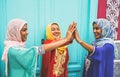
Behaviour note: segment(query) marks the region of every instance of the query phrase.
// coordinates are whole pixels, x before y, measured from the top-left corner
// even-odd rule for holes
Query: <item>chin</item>
[[[99,39],[99,36],[94,37],[97,39]]]
[[[61,38],[55,38],[55,40],[59,40]]]
[[[59,37],[54,37],[56,40],[61,38]]]
[[[27,40],[25,39],[22,41],[25,42]]]

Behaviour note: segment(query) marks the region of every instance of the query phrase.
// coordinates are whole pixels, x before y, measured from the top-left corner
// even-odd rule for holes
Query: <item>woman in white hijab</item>
[[[48,51],[50,51],[60,46],[61,46],[70,41],[73,40],[73,35],[72,35],[76,28],[76,24],[71,24],[69,27],[65,38],[59,41],[53,43],[41,45],[42,46],[35,46],[30,48],[26,48],[24,47],[25,45],[28,33],[27,30],[27,22],[21,19],[15,19],[11,20],[8,24],[7,33],[6,38],[4,42],[5,48],[4,46],[4,51],[2,56],[2,60],[5,62],[6,66],[6,76],[9,77],[35,77],[35,73],[37,62],[37,58],[39,54],[43,54]]]

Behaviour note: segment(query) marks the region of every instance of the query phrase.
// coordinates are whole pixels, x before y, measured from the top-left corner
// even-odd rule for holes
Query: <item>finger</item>
[[[76,29],[76,24],[73,24],[71,27],[71,32],[74,32]]]
[[[78,33],[78,29],[76,27],[75,33]]]
[[[73,21],[73,25],[77,25],[77,23]]]
[[[73,21],[73,25],[75,25],[77,23]]]
[[[72,25],[70,24],[68,28],[68,30],[71,30]]]
[[[73,27],[76,27],[77,23],[73,22]]]
[[[72,35],[75,31],[77,29],[75,28],[77,27],[73,27],[71,30]]]
[[[76,28],[75,34],[78,35],[78,30]]]
[[[76,28],[75,34],[75,38],[79,38],[78,37],[80,38],[79,34],[77,29]]]

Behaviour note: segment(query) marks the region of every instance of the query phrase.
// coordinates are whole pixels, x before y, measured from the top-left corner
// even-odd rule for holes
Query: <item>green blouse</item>
[[[35,73],[36,73],[37,58],[39,54],[41,54],[45,53],[44,48],[43,50],[43,46],[39,46],[41,47],[32,47],[28,49],[29,48],[14,47],[9,48],[8,55],[8,77],[36,77]]]

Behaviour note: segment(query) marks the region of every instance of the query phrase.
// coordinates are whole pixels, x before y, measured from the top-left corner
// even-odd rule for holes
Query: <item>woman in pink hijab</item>
[[[48,51],[50,51],[58,47],[63,45],[68,42],[73,40],[73,34],[76,29],[76,24],[71,24],[69,27],[65,38],[59,41],[52,43],[48,44],[44,44],[40,46],[34,46],[30,48],[26,48],[24,47],[25,45],[28,33],[27,30],[27,22],[21,19],[15,19],[11,20],[8,24],[7,33],[6,38],[4,42],[4,51],[2,56],[2,60],[5,62],[6,66],[6,76],[9,77],[35,77],[35,74],[37,62],[37,58],[39,54],[43,54]]]

